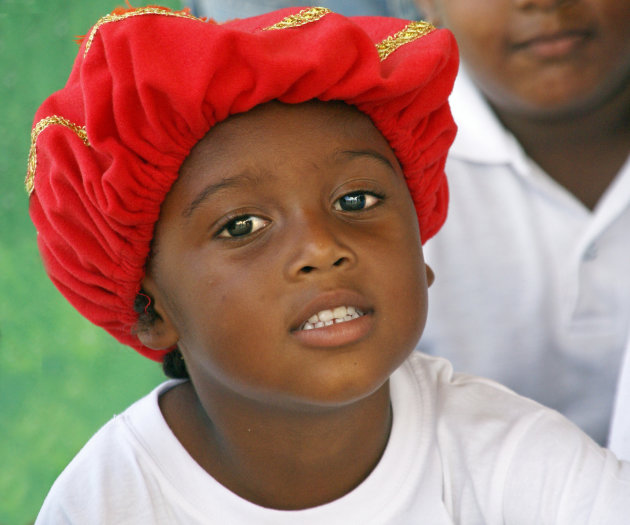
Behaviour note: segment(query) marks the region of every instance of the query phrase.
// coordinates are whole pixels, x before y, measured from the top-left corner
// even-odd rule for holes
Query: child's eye
[[[355,191],[342,196],[333,205],[334,209],[340,211],[358,211],[369,208],[379,203],[382,197],[380,197],[368,192],[362,191]]]
[[[218,233],[218,237],[229,238],[241,237],[252,233],[262,228],[267,225],[269,221],[253,215],[243,215],[235,218],[229,221]]]

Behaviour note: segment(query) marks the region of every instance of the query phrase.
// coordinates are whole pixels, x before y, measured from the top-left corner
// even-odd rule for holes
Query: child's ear
[[[415,0],[416,5],[420,11],[423,19],[438,27],[442,25],[442,20],[439,11],[438,4],[440,0]]]
[[[427,281],[427,286],[430,287],[434,281],[435,279],[435,275],[433,271],[429,265],[425,264],[426,277]]]
[[[139,323],[137,329],[137,335],[143,345],[154,350],[166,350],[176,345],[178,341],[178,334],[169,317],[165,311],[163,305],[158,289],[150,276],[145,276],[142,282],[142,289],[152,298],[150,306],[155,312],[152,322],[148,323],[144,322]]]

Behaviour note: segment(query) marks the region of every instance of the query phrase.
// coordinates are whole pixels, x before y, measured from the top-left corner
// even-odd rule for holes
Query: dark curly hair
[[[153,325],[160,317],[153,307],[154,301],[142,288],[136,296],[133,306],[134,310],[139,316],[136,327],[136,332],[141,332],[150,329]],[[162,365],[163,371],[167,377],[177,379],[190,378],[187,370],[185,361],[179,349],[176,347],[165,355]]]

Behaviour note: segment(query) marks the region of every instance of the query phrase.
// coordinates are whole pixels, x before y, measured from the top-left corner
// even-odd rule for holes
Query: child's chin
[[[388,387],[388,378],[397,366],[379,371],[362,371],[356,370],[361,366],[356,366],[353,375],[345,378],[338,375],[335,378],[327,381],[319,387],[319,392],[314,392],[307,402],[313,405],[325,409],[330,409],[348,407],[354,404],[359,403],[375,395],[383,389]]]

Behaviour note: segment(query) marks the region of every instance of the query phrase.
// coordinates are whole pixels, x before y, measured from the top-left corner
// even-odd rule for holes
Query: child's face
[[[196,390],[227,392],[281,406],[343,404],[361,398],[378,389],[409,354],[420,335],[425,322],[427,280],[414,207],[394,152],[366,115],[345,105],[319,102],[296,105],[267,104],[218,124],[199,142],[181,167],[180,177],[165,199],[155,234],[156,249],[143,285],[154,297],[156,309],[163,319],[152,333],[141,335],[144,343],[157,348],[178,343]],[[340,314],[347,307],[364,315],[332,326],[307,330],[304,325],[315,315]]]
[[[458,41],[462,58],[468,70],[487,97],[498,109],[534,114],[564,114],[588,108],[599,103],[628,82],[630,71],[630,3],[626,0],[416,0],[429,18],[450,28]]]

